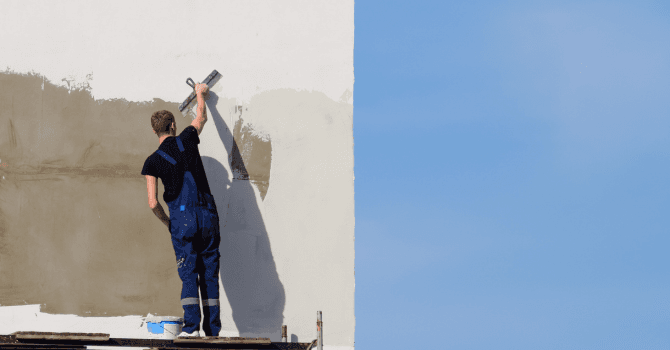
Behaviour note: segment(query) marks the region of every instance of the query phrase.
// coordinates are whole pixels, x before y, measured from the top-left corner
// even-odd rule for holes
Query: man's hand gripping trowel
[[[179,111],[181,112],[183,117],[185,117],[190,114],[194,118],[196,113],[193,113],[193,109],[197,104],[195,88],[196,84],[190,77],[185,82],[194,89],[194,90],[179,107]],[[203,80],[202,84],[207,84],[208,88],[210,88],[216,84],[221,77],[221,76],[217,70],[213,70],[211,74],[210,74]]]

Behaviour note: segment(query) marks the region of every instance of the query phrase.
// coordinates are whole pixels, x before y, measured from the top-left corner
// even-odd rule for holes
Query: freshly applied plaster
[[[150,127],[149,117],[155,110],[166,109],[178,113],[176,104],[155,100],[149,103],[136,103],[123,100],[95,101],[87,90],[72,90],[54,85],[39,75],[0,74],[0,125],[4,125],[0,139],[0,157],[8,166],[0,168],[3,178],[0,182],[0,304],[6,305],[30,303],[43,303],[45,312],[84,315],[101,315],[116,316],[149,313],[179,314],[182,308],[173,300],[179,296],[180,286],[167,229],[156,220],[147,203],[146,182],[140,171],[145,158],[157,147],[158,142]]]
[[[256,133],[252,125],[246,124],[241,116],[236,122],[234,128],[233,135],[234,141],[230,161],[234,179],[252,181],[260,191],[261,198],[264,199],[269,186],[272,148],[271,141],[267,136]],[[241,115],[243,106],[238,106],[236,109]]]

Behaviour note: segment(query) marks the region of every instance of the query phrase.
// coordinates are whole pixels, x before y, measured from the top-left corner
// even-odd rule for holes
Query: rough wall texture
[[[0,167],[0,281],[0,305],[12,305],[30,303],[44,304],[45,312],[85,315],[121,315],[154,313],[177,314],[181,312],[179,305],[172,301],[179,296],[180,286],[168,231],[157,221],[147,205],[146,182],[140,171],[147,155],[157,148],[157,139],[151,131],[149,119],[154,110],[165,109],[178,113],[176,104],[155,100],[151,103],[134,103],[123,100],[95,101],[88,91],[57,87],[39,76],[1,73],[0,80],[0,160],[7,166]]]
[[[229,157],[234,179],[243,180],[250,180],[258,187],[262,198],[264,199],[268,189],[271,164],[271,156],[272,152],[271,141],[267,136],[256,133],[252,125],[245,124],[243,118],[241,117],[243,106],[237,106],[236,109],[240,113],[240,117],[235,124],[233,134],[234,141],[231,156]],[[248,159],[245,163],[243,158]]]

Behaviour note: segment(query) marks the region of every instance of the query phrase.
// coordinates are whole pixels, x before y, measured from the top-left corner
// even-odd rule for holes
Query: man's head
[[[164,135],[176,136],[176,128],[175,121],[174,117],[172,113],[166,110],[162,110],[154,113],[151,117],[151,122],[152,128],[159,138]]]

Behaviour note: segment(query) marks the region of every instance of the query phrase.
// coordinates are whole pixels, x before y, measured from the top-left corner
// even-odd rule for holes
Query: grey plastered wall
[[[0,277],[0,305],[43,304],[46,312],[101,316],[155,313],[174,314],[180,312],[180,306],[172,301],[179,296],[180,281],[175,273],[173,254],[168,232],[147,209],[146,182],[139,172],[146,156],[156,148],[156,141],[148,137],[147,116],[157,109],[166,109],[178,112],[176,104],[157,100],[150,103],[134,103],[123,100],[95,101],[87,90],[73,90],[55,86],[41,76],[0,73],[0,159],[5,166],[0,167]]]

